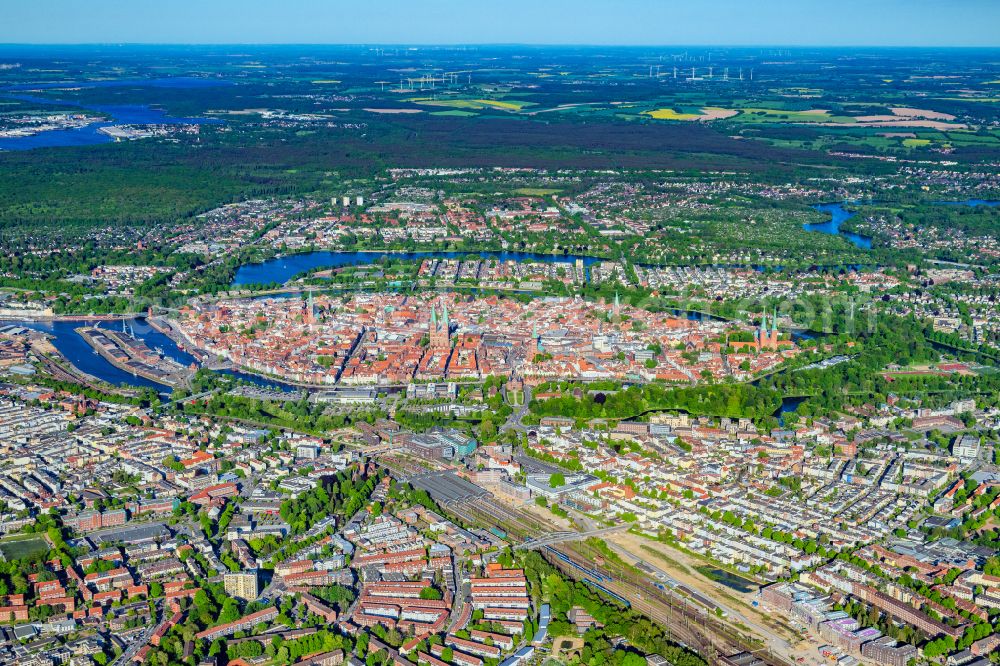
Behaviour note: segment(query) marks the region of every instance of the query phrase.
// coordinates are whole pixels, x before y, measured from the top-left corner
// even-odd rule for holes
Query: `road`
[[[699,585],[688,576],[679,574],[673,575],[657,564],[649,561],[635,552],[635,548],[630,548],[609,538],[604,542],[626,562],[641,565],[648,570],[652,570],[655,580],[649,581],[656,587],[657,580],[672,588],[687,586],[724,612],[731,619],[740,622],[766,641],[771,648],[781,654],[789,654],[788,661],[795,661],[791,656],[791,646],[786,639],[778,635],[774,631],[747,617],[733,606],[724,604],[718,600],[718,595],[712,595],[708,585]],[[596,529],[597,523],[580,513],[578,520],[588,529]],[[621,536],[629,539],[629,542],[642,539],[631,534]],[[675,557],[682,557],[679,552]]]
[[[715,663],[714,657],[717,650],[727,655],[740,651],[733,642],[716,635],[717,629],[711,628],[722,621],[712,617],[680,597],[675,598],[665,593],[661,596],[660,592],[652,586],[646,587],[639,581],[626,581],[593,564],[590,559],[576,552],[571,547],[560,547],[559,551],[570,559],[612,580],[601,581],[606,588],[628,600],[632,608],[658,623],[665,628],[670,639],[678,642],[698,652],[711,663]],[[545,552],[546,559],[570,576],[577,579],[588,578],[582,572],[549,552]]]
[[[784,662],[793,663],[800,657],[812,662],[818,658],[814,651],[800,645],[795,647],[784,637],[762,623],[753,620],[737,610],[735,606],[724,606],[716,601],[717,594],[709,598],[711,604],[716,605],[734,621],[745,627],[765,643],[769,653]],[[501,427],[501,431],[515,430],[521,432],[527,432],[528,428],[524,426],[523,420],[527,413],[531,397],[530,387],[524,386],[524,402],[510,417],[506,423]],[[655,616],[661,615],[647,599],[642,598],[641,592],[625,590],[623,595],[632,600],[638,608]],[[522,453],[514,457],[527,469],[538,469],[544,472],[551,468],[549,472],[562,471],[558,468],[528,457]],[[628,560],[644,562],[642,558],[607,538],[605,541],[620,555],[627,555]],[[599,525],[574,511],[574,518],[581,521],[581,530],[586,531],[598,529]],[[653,590],[652,594],[663,594],[668,590],[658,590],[657,580],[644,581]],[[657,567],[653,569],[663,574],[665,580],[680,583]],[[705,594],[704,585],[690,585],[691,589],[698,590],[697,594]]]
[[[529,404],[532,398],[531,387],[524,383],[523,390],[523,401],[500,428],[501,433],[511,430],[515,430],[521,432],[527,432],[528,428],[523,425],[523,419],[527,414],[529,410]]]
[[[144,646],[148,644],[159,623],[158,618],[151,618],[150,624],[125,650],[118,658],[111,662],[110,666],[122,666],[127,663],[131,662],[136,653]],[[157,617],[159,617],[160,602],[156,601]]]

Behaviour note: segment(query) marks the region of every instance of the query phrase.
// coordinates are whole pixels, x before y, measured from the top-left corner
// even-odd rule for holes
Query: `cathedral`
[[[779,342],[779,334],[777,326],[777,315],[775,310],[770,331],[768,331],[766,313],[763,315],[760,327],[755,334],[758,349],[762,350],[766,349],[771,350],[777,350]]]
[[[439,323],[435,307],[432,304],[431,311],[431,316],[429,330],[429,343],[431,348],[448,348],[451,346],[450,339],[450,326],[447,305],[444,305],[442,319]]]

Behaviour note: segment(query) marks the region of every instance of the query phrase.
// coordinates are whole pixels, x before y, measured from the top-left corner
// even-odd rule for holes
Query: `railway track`
[[[546,560],[577,580],[588,580],[595,575],[601,578],[601,586],[610,589],[615,595],[624,599],[628,605],[662,625],[667,632],[668,638],[698,652],[707,658],[712,657],[720,648],[727,654],[740,650],[729,650],[729,645],[720,645],[718,641],[713,641],[703,627],[700,631],[698,627],[703,618],[694,613],[685,612],[676,601],[666,600],[664,604],[658,605],[647,599],[642,593],[636,594],[636,586],[622,581],[599,567],[595,566],[572,549],[552,547],[541,551]]]
[[[672,640],[698,652],[712,664],[717,663],[719,655],[729,655],[744,651],[753,652],[769,666],[794,666],[764,649],[759,638],[744,633],[714,613],[702,602],[682,595],[615,563],[594,565],[595,557],[605,561],[607,557],[582,541],[542,547],[539,551],[549,562],[577,580],[583,580],[624,602],[663,626]],[[447,504],[446,510],[467,522],[494,525],[507,532],[512,542],[521,542],[549,529],[532,516],[500,504],[488,497],[480,497],[468,502]]]
[[[694,599],[689,599],[672,590],[661,588],[655,583],[622,567],[615,566],[613,571],[593,564],[592,556],[580,552],[594,551],[588,546],[574,543],[548,547],[542,551],[547,560],[577,579],[587,579],[589,573],[601,577],[600,584],[627,601],[633,608],[661,624],[667,631],[670,638],[697,651],[714,664],[720,655],[729,655],[745,651],[752,652],[770,666],[793,666],[788,662],[764,649],[759,639],[743,632]]]
[[[471,523],[477,522],[494,524],[518,541],[524,541],[534,534],[545,531],[544,527],[535,519],[522,513],[506,508],[489,498],[478,498],[470,502],[449,504],[447,508]]]

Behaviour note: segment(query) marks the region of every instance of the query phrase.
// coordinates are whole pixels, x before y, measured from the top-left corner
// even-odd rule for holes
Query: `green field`
[[[657,120],[696,120],[702,117],[700,113],[693,113],[679,112],[671,108],[663,108],[644,112],[646,114]]]
[[[429,115],[437,116],[452,117],[474,117],[478,115],[478,114],[472,112],[455,109],[451,109],[453,110],[433,112]]]
[[[12,537],[7,537],[0,541],[0,553],[3,557],[7,561],[29,557],[37,555],[43,555],[48,552],[49,547],[46,541],[41,537],[37,535],[20,535]]]
[[[739,108],[740,114],[734,118],[740,122],[755,123],[753,122],[770,123],[778,122],[795,123],[843,123],[847,124],[855,122],[853,118],[846,116],[839,116],[833,115],[826,111],[817,109],[802,111],[755,107],[750,108]]]
[[[540,197],[549,196],[560,193],[562,190],[558,189],[534,188],[526,187],[513,190],[517,194],[525,196],[533,196]]]

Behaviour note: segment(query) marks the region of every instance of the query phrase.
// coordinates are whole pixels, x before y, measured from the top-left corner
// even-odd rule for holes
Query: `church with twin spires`
[[[450,325],[447,305],[443,305],[443,312],[441,321],[439,322],[435,308],[432,304],[431,309],[429,331],[429,346],[432,348],[450,348],[451,344],[450,339]]]
[[[772,321],[772,325],[770,331],[768,330],[766,312],[763,314],[761,324],[759,328],[755,333],[755,339],[758,350],[777,350],[779,343],[779,334],[777,326],[777,315],[775,311]]]

